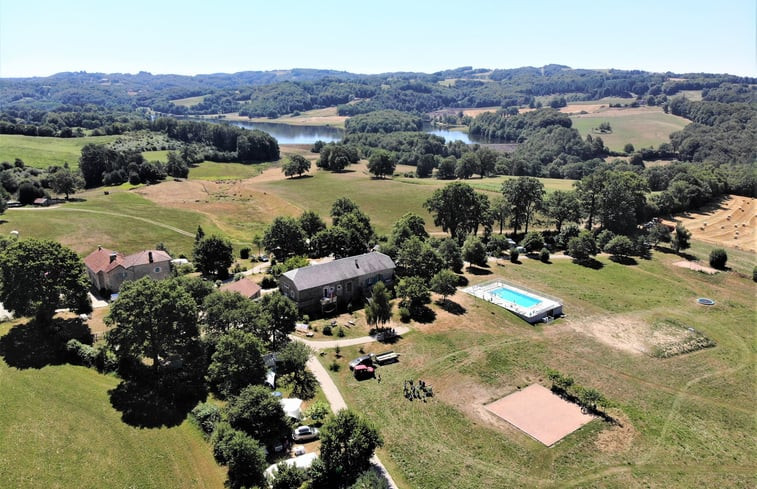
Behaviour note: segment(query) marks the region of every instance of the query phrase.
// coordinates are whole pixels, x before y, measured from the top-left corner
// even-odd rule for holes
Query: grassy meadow
[[[669,142],[669,135],[682,129],[690,122],[686,119],[669,114],[665,114],[659,107],[644,107],[632,109],[611,109],[587,115],[577,115],[571,116],[574,126],[584,138],[588,134],[601,137],[607,147],[614,151],[623,151],[624,144],[631,143],[637,149],[644,147],[657,146],[662,143]],[[603,134],[593,131],[603,122],[610,122],[612,129],[612,133]]]
[[[15,368],[0,360],[0,390],[3,400],[0,416],[0,445],[4,448],[0,460],[0,487],[33,489],[126,487],[164,489],[204,488],[213,489],[223,487],[226,472],[215,463],[210,445],[204,440],[198,428],[188,421],[171,428],[140,429],[121,422],[120,413],[111,406],[108,391],[116,387],[119,380],[112,376],[99,374],[95,370],[71,365],[48,365],[41,368]],[[4,336],[13,328],[25,328],[17,323],[0,324],[0,336]],[[33,349],[35,345],[22,346]]]
[[[18,135],[11,135],[1,134],[0,139],[0,161],[7,161],[12,163],[16,158],[22,159],[26,166],[37,168],[46,168],[53,165],[62,166],[66,161],[72,169],[77,169],[82,147],[89,143],[100,144],[106,144],[115,141],[120,136],[91,136],[75,138],[37,137]]]
[[[453,315],[433,303],[436,321],[430,324],[413,324],[414,331],[390,347],[401,354],[400,363],[379,368],[383,382],[354,380],[345,363],[359,354],[356,348],[341,348],[343,369],[332,375],[349,404],[377,424],[386,442],[380,454],[400,487],[474,488],[487,487],[752,487],[757,453],[754,441],[754,407],[757,397],[753,388],[754,348],[754,283],[731,272],[710,276],[671,266],[677,256],[657,252],[653,258],[625,267],[600,256],[601,269],[586,268],[555,256],[550,265],[527,259],[466,277],[473,283],[499,276],[564,299],[567,317],[547,325],[531,326],[501,308],[459,292],[451,298],[459,306]],[[616,426],[596,419],[549,449],[483,410],[484,405],[536,382],[550,386],[545,374],[549,367],[574,377],[578,384],[598,389],[615,404],[608,412],[619,421]],[[682,328],[691,326],[716,342],[717,347],[666,359],[624,349],[624,331],[634,329],[642,337],[647,337],[666,322]],[[433,386],[435,397],[427,402],[405,400],[401,390],[405,379],[422,379]],[[708,309],[694,302],[700,296],[713,297],[719,304]],[[603,337],[592,336],[583,329],[604,322]],[[388,347],[373,344],[365,351],[379,351]],[[334,358],[333,351],[321,360],[327,366]]]
[[[188,108],[203,102],[206,96],[202,94],[201,96],[197,96],[171,100],[174,105],[179,106],[188,107]]]

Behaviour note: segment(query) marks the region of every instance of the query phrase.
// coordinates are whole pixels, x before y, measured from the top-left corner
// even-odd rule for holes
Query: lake
[[[277,139],[280,144],[312,144],[319,139],[327,143],[340,141],[344,135],[344,131],[335,127],[323,126],[298,126],[280,123],[269,123],[238,121],[230,121],[207,119],[202,120],[210,122],[224,122],[248,129],[257,129],[268,133]],[[458,130],[450,130],[431,127],[426,127],[423,131],[444,138],[446,142],[460,140],[467,144],[496,142],[472,136],[465,132]]]

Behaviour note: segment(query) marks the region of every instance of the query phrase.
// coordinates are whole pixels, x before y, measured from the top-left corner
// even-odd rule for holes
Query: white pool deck
[[[548,316],[562,315],[562,304],[558,299],[546,297],[542,294],[527,290],[500,280],[495,280],[464,288],[464,292],[504,308],[514,313],[529,322],[537,322]],[[539,302],[529,307],[525,307],[511,301],[505,300],[492,292],[500,288],[506,288],[518,293],[538,299]]]

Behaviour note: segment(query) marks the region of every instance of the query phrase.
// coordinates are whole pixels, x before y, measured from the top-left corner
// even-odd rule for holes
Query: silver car
[[[292,435],[293,441],[307,441],[314,440],[319,438],[319,431],[316,427],[303,426],[299,426],[293,431]]]

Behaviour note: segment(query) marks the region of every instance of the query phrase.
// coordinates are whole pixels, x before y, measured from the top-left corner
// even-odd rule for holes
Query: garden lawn
[[[0,413],[0,445],[4,448],[0,460],[0,487],[8,488],[43,489],[51,488],[72,489],[115,487],[124,488],[222,488],[226,478],[225,471],[214,462],[211,448],[194,425],[187,421],[174,428],[140,429],[122,423],[119,412],[111,407],[108,392],[118,384],[117,378],[100,374],[92,369],[67,365],[46,366],[40,369],[15,369],[0,360],[0,392],[4,402]],[[9,332],[10,324],[5,322],[0,328],[1,336]]]

